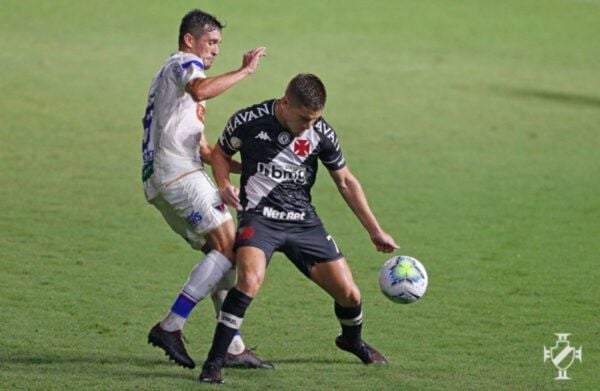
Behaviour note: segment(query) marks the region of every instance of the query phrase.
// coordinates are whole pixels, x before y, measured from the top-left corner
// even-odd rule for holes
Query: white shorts
[[[200,250],[206,242],[205,234],[232,218],[226,206],[222,201],[218,192],[211,180],[203,170],[198,170],[160,187],[159,195],[149,201],[159,210],[172,229],[181,236],[195,249]]]

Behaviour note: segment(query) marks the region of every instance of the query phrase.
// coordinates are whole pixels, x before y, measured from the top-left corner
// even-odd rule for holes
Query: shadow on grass
[[[4,357],[0,354],[0,364],[44,365],[65,364],[87,364],[102,365],[125,364],[137,366],[153,366],[158,365],[173,366],[176,365],[166,359],[155,358],[137,357],[109,356],[102,354],[78,355],[66,353],[45,353],[40,353],[40,354],[20,356]]]
[[[8,358],[6,354],[0,354],[0,371],[29,372],[33,370],[39,375],[55,376],[60,373],[64,376],[87,377],[91,372],[101,378],[105,377],[114,381],[118,381],[123,378],[128,379],[146,378],[176,380],[196,380],[200,369],[189,370],[179,367],[166,359],[133,356],[129,357],[125,356],[93,353],[87,354],[63,352],[44,352],[44,353],[25,355],[12,355]]]
[[[278,364],[335,364],[351,364],[355,363],[357,364],[364,365],[359,360],[353,361],[351,358],[347,360],[335,359],[336,360],[330,359],[325,360],[323,359],[320,360],[313,357],[305,357],[303,358],[278,359],[273,361],[273,362],[277,368]]]
[[[532,88],[512,87],[508,86],[494,85],[489,88],[497,94],[525,99],[536,99],[554,102],[557,103],[583,107],[600,107],[600,97],[586,95],[575,93],[571,93],[563,92]]]
[[[120,355],[94,354],[88,354],[61,352],[44,352],[44,353],[25,355],[15,355],[10,357],[0,354],[0,367],[14,365],[36,366],[45,365],[53,366],[68,365],[69,370],[73,368],[72,365],[80,364],[83,365],[127,365],[133,367],[159,367],[167,369],[173,368],[180,369],[186,373],[191,371],[179,367],[171,361],[166,358],[161,358],[159,352],[156,358],[133,356],[129,357]],[[363,365],[359,360],[347,359],[317,359],[313,356],[308,357],[292,358],[281,358],[273,360],[276,367],[283,364],[332,364],[353,365],[351,364]],[[244,371],[244,368],[232,368],[232,369]],[[200,369],[199,365],[192,372]]]

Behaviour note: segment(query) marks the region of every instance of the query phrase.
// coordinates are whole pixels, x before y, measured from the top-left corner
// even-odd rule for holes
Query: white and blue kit
[[[153,80],[149,91],[147,107],[143,119],[144,134],[142,142],[142,154],[143,158],[142,177],[146,199],[158,208],[173,230],[179,234],[195,248],[200,249],[205,242],[204,235],[231,217],[210,178],[206,175],[200,153],[200,141],[204,128],[204,120],[205,102],[196,102],[186,90],[187,84],[193,79],[206,77],[202,60],[194,54],[179,51],[169,57]]]

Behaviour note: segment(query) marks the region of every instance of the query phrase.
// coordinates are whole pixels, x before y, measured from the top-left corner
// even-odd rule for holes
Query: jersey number
[[[326,238],[327,240],[332,242],[335,248],[336,252],[340,252],[338,247],[335,241],[331,235],[328,235]]]

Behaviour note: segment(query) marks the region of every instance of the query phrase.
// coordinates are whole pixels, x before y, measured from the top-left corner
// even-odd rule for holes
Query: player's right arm
[[[186,86],[187,92],[198,102],[216,97],[255,71],[259,64],[261,57],[266,55],[266,47],[259,47],[243,54],[242,66],[237,70],[226,73],[218,76],[203,78],[195,78],[188,82]]]
[[[222,199],[224,203],[237,209],[240,204],[239,193],[239,189],[234,186],[233,185],[230,180],[230,174],[233,162],[231,156],[224,152],[218,142],[212,150],[212,169],[213,175]]]
[[[210,145],[206,139],[204,131],[201,136],[199,149],[202,160],[205,164],[212,165],[212,155],[214,147]],[[234,160],[230,160],[230,172],[236,174],[241,174],[241,163]]]
[[[369,234],[371,239],[379,252],[389,253],[399,248],[392,236],[385,232],[380,226],[369,206],[366,196],[360,183],[350,171],[347,166],[337,170],[329,170],[329,172],[343,198],[362,224]]]

